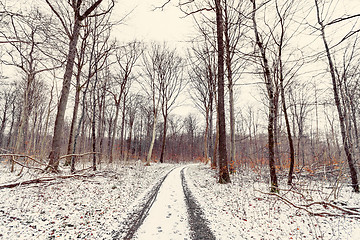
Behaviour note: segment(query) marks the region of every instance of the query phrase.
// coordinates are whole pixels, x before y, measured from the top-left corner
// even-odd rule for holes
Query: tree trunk
[[[64,120],[67,102],[69,94],[70,89],[70,85],[73,72],[74,61],[76,53],[77,45],[76,47],[79,36],[80,30],[80,20],[76,16],[74,24],[72,37],[69,43],[69,49],[64,77],[63,80],[63,84],[55,122],[51,151],[49,157],[49,166],[52,166],[48,169],[52,169],[52,171],[57,171],[59,164],[59,159],[61,147],[62,134],[64,127]]]
[[[7,116],[7,107],[5,106],[1,122],[0,131],[0,147],[4,146],[3,145],[4,135],[4,131],[6,126]]]
[[[293,141],[291,133],[291,129],[289,119],[288,117],[286,104],[285,93],[283,83],[283,78],[281,75],[280,80],[280,87],[282,102],[282,107],[283,109],[286,126],[288,139],[289,144],[290,156],[290,164],[288,178],[287,184],[290,185],[292,184],[293,174],[295,162],[295,158],[294,147]],[[283,71],[281,70],[280,70],[281,72]]]
[[[278,91],[274,91],[274,109],[275,107],[274,113],[275,111],[274,120],[274,152],[275,166],[277,163],[280,168],[280,170],[282,169],[281,162],[279,146],[279,134],[280,136],[279,127],[279,95]]]
[[[229,80],[229,102],[230,110],[229,108],[230,114],[230,169],[231,173],[235,173],[236,155],[235,134],[235,126],[234,107],[234,97],[232,80],[230,80]],[[230,82],[230,81],[231,81],[231,85]]]
[[[230,177],[228,167],[227,155],[226,142],[226,134],[225,117],[224,94],[224,49],[223,36],[224,32],[223,27],[223,22],[221,2],[220,0],[215,0],[216,10],[216,15],[217,35],[218,57],[218,107],[219,129],[219,183],[225,184],[226,183],[230,183]]]
[[[111,144],[112,139],[111,135],[112,137],[112,132],[113,126],[112,128],[113,122],[112,117],[110,117],[108,124],[108,133],[107,150],[109,159],[108,160],[109,163],[112,163],[112,159],[110,159],[112,149]]]
[[[146,166],[150,166],[151,157],[152,155],[152,151],[154,146],[155,140],[156,130],[157,114],[158,113],[154,112],[153,127],[152,132],[152,136],[150,145],[149,150],[147,155]]]
[[[217,109],[216,123],[216,127],[215,140],[213,152],[212,167],[214,169],[216,169],[218,165],[218,154],[217,152],[219,140],[219,124],[218,111]]]
[[[209,100],[210,100],[210,105],[209,103],[210,108],[209,115],[209,147],[210,151],[209,151],[211,159],[211,168],[216,169],[217,167],[217,161],[215,152],[216,146],[214,149],[213,144],[214,146],[213,141],[213,97],[211,96]],[[217,132],[217,127],[216,129],[216,135],[218,131]],[[215,125],[217,126],[217,124]]]
[[[26,148],[26,144],[28,129],[29,118],[30,112],[29,113],[30,105],[30,92],[35,78],[34,74],[28,74],[27,78],[27,82],[24,94],[22,109],[20,119],[18,130],[17,139],[16,138],[15,152],[20,153],[24,153],[25,155]]]
[[[95,115],[96,109],[96,103],[95,94],[96,82],[95,84],[93,94],[93,103],[92,124],[91,122],[92,128],[92,150],[93,154],[92,165],[93,171],[96,171],[96,136],[96,113]]]
[[[120,158],[123,159],[124,155],[124,143],[125,127],[126,129],[125,125],[126,109],[126,100],[127,94],[125,91],[124,96],[123,102],[122,117],[121,127],[120,142]]]
[[[208,164],[209,159],[208,158],[208,140],[209,124],[209,110],[207,107],[205,117],[206,125],[204,135],[204,156],[205,164]]]
[[[15,112],[16,107],[14,102],[12,105],[12,112],[11,116],[12,115],[10,127],[8,135],[7,144],[7,148],[9,148],[12,144],[13,135],[13,131],[15,123],[15,117],[16,119]]]
[[[326,38],[325,33],[325,28],[320,18],[320,10],[318,4],[318,0],[315,0],[315,2],[317,13],[318,23],[320,26],[321,35],[327,56],[333,88],[334,98],[338,113],[341,132],[343,145],[347,159],[353,188],[354,192],[359,193],[359,187],[357,175],[357,170],[356,170],[352,154],[351,147],[346,131],[345,121],[343,112],[338,91],[337,81],[335,72],[335,68],[330,51]]]
[[[127,145],[127,151],[125,159],[125,161],[128,161],[131,150],[132,138],[133,126],[134,122],[134,118],[130,117],[129,124],[129,135]]]
[[[273,85],[271,77],[270,66],[269,68],[268,61],[265,51],[265,47],[262,42],[260,36],[258,32],[256,20],[256,9],[257,11],[255,0],[251,0],[253,4],[252,18],[255,36],[256,41],[256,45],[258,45],[261,55],[262,59],[262,63],[264,70],[264,75],[267,92],[269,100],[268,126],[268,145],[269,151],[268,155],[270,172],[271,186],[270,192],[278,192],[278,186],[276,173],[274,153],[274,130],[275,110],[274,94]]]
[[[113,151],[115,139],[116,133],[117,124],[119,112],[120,106],[120,101],[117,101],[115,105],[116,109],[115,118],[113,122],[113,128],[112,128],[110,144],[109,149],[110,156],[109,157],[109,163],[112,163],[113,161]]]
[[[73,153],[73,149],[74,135],[75,128],[77,117],[80,100],[80,89],[81,91],[80,84],[80,75],[78,75],[77,78],[75,97],[74,107],[73,112],[72,118],[69,135],[68,145],[67,149],[67,153],[68,155]],[[71,161],[71,157],[67,157],[65,161],[65,165],[70,165]]]
[[[162,143],[160,159],[160,163],[164,163],[164,158],[165,150],[166,140],[167,124],[167,113],[163,114],[164,119],[163,130],[163,134]]]
[[[54,85],[53,83],[50,93],[50,97],[49,102],[47,108],[45,122],[45,128],[44,130],[42,139],[40,144],[41,150],[41,154],[39,154],[43,157],[45,157],[46,137],[47,138],[49,122],[50,121],[51,109],[51,105],[53,98],[53,93]]]
[[[232,53],[230,49],[230,39],[229,18],[227,10],[227,4],[225,0],[225,21],[224,25],[225,29],[224,30],[225,39],[226,61],[227,77],[228,81],[229,97],[229,102],[230,124],[230,172],[233,173],[235,172],[236,151],[235,138],[235,128],[234,107],[234,94],[233,90],[234,86],[232,72],[232,67],[231,62],[232,60],[231,55]]]
[[[103,158],[104,149],[104,145],[105,127],[105,91],[104,91],[101,96],[100,101],[98,105],[99,107],[99,125],[98,130],[99,144],[99,162],[101,168],[102,157]]]

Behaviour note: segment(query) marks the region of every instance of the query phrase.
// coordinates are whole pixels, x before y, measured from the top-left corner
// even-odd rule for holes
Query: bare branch
[[[349,16],[339,18],[335,19],[332,21],[324,25],[331,25],[342,22],[343,21],[345,21],[353,18],[360,17],[360,13],[358,14],[357,14]]]
[[[61,16],[49,1],[50,0],[46,0],[46,2],[51,9],[60,21],[68,37],[71,38],[71,34],[67,26]]]
[[[78,154],[71,154],[60,156],[59,159],[63,159],[65,158],[75,156],[73,157],[78,157],[94,154],[101,154],[98,152],[86,152],[88,153]]]
[[[156,7],[153,8],[153,12],[154,11],[158,9],[162,9],[160,10],[163,11],[165,6],[169,3],[171,2],[171,0],[167,0],[167,2],[165,2],[162,6]]]

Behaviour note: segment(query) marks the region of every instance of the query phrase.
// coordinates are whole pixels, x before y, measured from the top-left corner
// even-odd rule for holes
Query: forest
[[[358,127],[360,115],[359,62],[360,13],[355,0],[310,0],[302,1],[268,0],[155,0],[148,10],[154,13],[165,12],[172,8],[180,12],[184,21],[191,19],[192,31],[181,44],[145,39],[121,40],[122,27],[136,12],[136,6],[129,12],[120,11],[126,0],[1,0],[0,5],[0,190],[0,215],[7,219],[0,227],[0,237],[6,239],[39,237],[31,224],[20,220],[26,210],[11,210],[10,194],[17,195],[11,200],[24,207],[18,199],[36,198],[53,206],[65,207],[58,201],[54,206],[44,200],[47,194],[55,202],[62,194],[75,199],[87,195],[79,204],[81,210],[67,209],[67,215],[91,211],[87,224],[94,224],[94,215],[115,209],[120,213],[127,212],[121,224],[115,222],[114,211],[100,225],[105,228],[100,230],[93,226],[91,236],[76,230],[77,219],[65,226],[73,230],[59,230],[61,223],[52,230],[44,225],[58,224],[57,215],[44,221],[43,239],[72,237],[115,239],[149,239],[148,229],[142,231],[163,189],[179,188],[187,201],[183,207],[187,209],[190,233],[175,239],[277,239],[309,237],[315,239],[352,239],[360,234],[359,180],[360,134]],[[249,224],[250,219],[257,222],[259,216],[246,210],[245,206],[259,206],[257,211],[268,212],[266,223]],[[98,206],[96,201],[86,206],[93,196],[113,198],[116,193],[121,200]],[[232,218],[249,223],[242,229],[231,226]],[[11,231],[22,227],[6,225],[15,222],[30,226],[32,230]],[[208,222],[208,226],[201,226],[202,232],[196,231],[198,222]],[[176,173],[178,187],[168,183]],[[285,231],[283,225],[289,226],[300,221],[304,222]],[[199,207],[200,216],[193,213],[190,206]],[[263,224],[273,227],[258,232]],[[75,184],[81,185],[81,193],[76,191]],[[282,213],[282,208],[290,208],[289,213]],[[129,208],[134,201],[140,203]],[[118,224],[118,229],[108,230]]]

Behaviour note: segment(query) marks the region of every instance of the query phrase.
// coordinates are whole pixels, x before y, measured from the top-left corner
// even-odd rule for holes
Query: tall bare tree
[[[354,153],[351,148],[352,144],[351,140],[349,137],[349,130],[346,125],[346,115],[345,108],[341,100],[339,89],[339,85],[338,80],[336,73],[336,67],[334,61],[334,57],[331,51],[331,46],[329,45],[326,33],[326,27],[332,25],[337,24],[341,22],[347,21],[353,18],[359,18],[360,16],[359,14],[350,16],[345,16],[326,23],[323,16],[324,8],[325,4],[318,0],[314,0],[316,12],[317,22],[319,26],[318,30],[319,30],[324,47],[327,58],[330,76],[331,76],[332,86],[334,96],[334,100],[337,110],[338,114],[341,133],[343,145],[347,160],[348,164],[353,188],[354,192],[360,192],[357,172],[354,161]],[[344,37],[340,42],[344,41],[360,31],[360,28],[356,30],[352,29]]]
[[[163,163],[165,151],[168,122],[168,117],[170,113],[173,109],[175,105],[177,99],[180,93],[186,85],[186,81],[183,77],[184,66],[184,62],[182,58],[178,56],[175,50],[166,49],[166,45],[163,50],[163,61],[158,67],[158,78],[160,89],[161,105],[161,109],[163,120],[163,129],[162,144],[160,156],[160,162]]]
[[[124,95],[128,90],[132,81],[135,79],[135,73],[134,69],[139,58],[142,54],[144,48],[141,42],[135,40],[131,42],[125,44],[119,47],[116,54],[116,61],[118,68],[117,72],[115,74],[112,85],[112,89],[108,89],[109,93],[113,96],[114,101],[116,110],[112,126],[112,132],[110,138],[109,154],[110,153],[109,159],[109,163],[113,161],[113,151],[115,139],[116,130],[120,111],[121,104],[121,100],[125,101]]]
[[[230,183],[230,177],[228,167],[227,155],[226,142],[226,126],[225,115],[224,92],[224,78],[225,74],[224,69],[224,41],[223,37],[224,33],[223,16],[223,10],[222,5],[220,0],[215,0],[216,17],[217,35],[218,64],[218,110],[219,132],[219,183]]]
[[[66,34],[69,39],[68,52],[66,60],[66,64],[62,88],[56,116],[51,151],[49,157],[49,165],[52,170],[57,171],[59,164],[59,160],[61,147],[62,131],[63,131],[65,114],[70,88],[71,80],[73,73],[73,69],[81,26],[82,21],[91,16],[95,9],[99,7],[103,0],[89,1],[79,0],[75,0],[64,3],[61,1],[55,1],[46,0],[46,2],[52,11],[56,16],[60,22]],[[114,1],[111,0],[110,6],[104,11],[95,15],[103,15],[110,12],[114,5]]]
[[[1,42],[7,44],[6,53],[2,58],[2,63],[6,65],[11,65],[17,68],[24,76],[24,81],[22,106],[15,149],[16,152],[24,152],[26,149],[25,143],[28,135],[28,121],[32,111],[32,103],[34,91],[35,91],[36,79],[41,72],[49,71],[54,68],[50,63],[52,62],[49,54],[47,50],[47,46],[50,45],[50,39],[48,39],[46,33],[49,22],[49,18],[42,13],[36,9],[24,15],[19,14],[9,13],[5,14],[5,18],[0,32]]]
[[[212,129],[210,126],[212,116],[214,96],[216,90],[215,86],[216,80],[216,62],[215,51],[211,50],[206,42],[202,43],[204,44],[198,45],[194,44],[189,55],[190,60],[189,79],[191,88],[190,93],[192,99],[195,104],[201,111],[204,115],[205,119],[204,146],[204,157],[206,162],[208,161],[209,147],[209,135],[212,135]]]
[[[266,54],[266,44],[265,46],[258,30],[256,15],[258,8],[256,4],[256,0],[251,0],[252,4],[252,14],[253,28],[255,36],[255,43],[259,50],[260,54],[260,58],[262,62],[262,66],[264,73],[264,79],[266,87],[268,98],[268,128],[267,126],[268,134],[268,147],[269,155],[268,153],[270,173],[271,183],[271,192],[278,192],[278,184],[275,165],[275,157],[274,150],[275,148],[274,133],[275,109],[274,87],[274,83],[272,78],[271,71],[269,64],[268,56]]]

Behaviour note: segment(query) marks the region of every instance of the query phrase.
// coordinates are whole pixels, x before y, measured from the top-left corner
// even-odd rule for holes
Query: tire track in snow
[[[145,236],[151,235],[159,239],[167,239],[167,234],[171,234],[171,239],[178,239],[211,240],[216,239],[208,226],[201,209],[187,186],[184,171],[185,167],[179,167],[171,170],[155,184],[145,201],[145,203],[141,205],[140,210],[136,210],[127,221],[125,227],[114,235],[112,239],[141,239]],[[166,218],[161,219],[165,213],[167,214]]]
[[[163,177],[157,182],[150,192],[149,196],[146,201],[143,205],[141,209],[136,211],[137,212],[132,213],[132,216],[126,224],[126,226],[130,226],[128,230],[122,230],[118,232],[113,235],[113,239],[119,239],[121,238],[121,234],[125,231],[127,231],[126,235],[121,239],[128,240],[132,239],[135,233],[141,225],[145,219],[158,194],[160,188],[162,184],[165,181],[166,177],[176,168],[173,168]]]
[[[207,223],[207,221],[204,216],[204,214],[202,210],[191,193],[186,183],[184,171],[185,167],[181,171],[181,179],[186,201],[186,204],[188,209],[189,221],[191,233],[191,238],[195,240],[214,240],[216,239],[212,232],[206,223]]]

